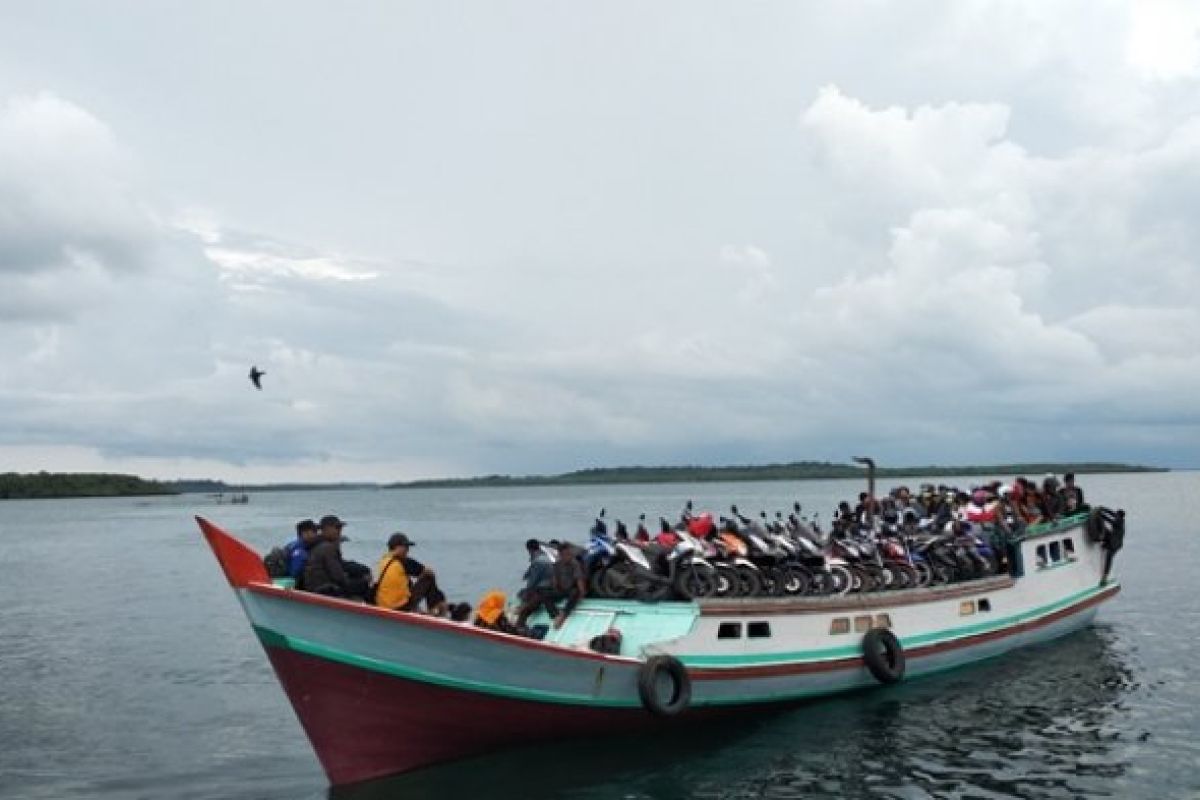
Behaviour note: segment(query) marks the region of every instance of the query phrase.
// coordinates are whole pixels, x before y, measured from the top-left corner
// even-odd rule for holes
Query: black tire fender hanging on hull
[[[873,628],[868,630],[863,639],[863,657],[866,666],[876,680],[884,684],[892,684],[901,680],[904,676],[906,664],[903,648],[895,635],[888,628]]]
[[[691,700],[691,681],[683,664],[676,658],[666,655],[656,655],[650,657],[640,669],[638,676],[638,692],[643,705],[647,710],[657,715],[667,717],[675,716],[686,709]],[[668,698],[661,697],[659,692],[661,676],[669,677],[672,688]]]

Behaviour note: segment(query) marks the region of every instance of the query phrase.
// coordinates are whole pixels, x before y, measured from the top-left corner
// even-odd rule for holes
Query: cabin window
[[[742,637],[742,627],[741,623],[730,622],[726,622],[719,625],[717,636],[718,639],[737,639]]]
[[[891,624],[890,615],[885,613],[886,614],[879,614],[875,615],[874,624],[876,628],[890,628]]]
[[[977,608],[980,613],[989,612],[991,611],[990,600],[986,598],[977,600]]]
[[[1062,559],[1061,544],[1057,541],[1053,541],[1049,543],[1050,562],[1059,563]]]
[[[1044,544],[1037,546],[1036,551],[1037,566],[1040,568],[1046,567],[1048,563],[1048,559],[1046,546]]]
[[[971,600],[960,602],[960,616],[966,616],[973,615],[976,610],[975,602]]]
[[[831,620],[830,629],[830,635],[848,634],[850,630],[850,623],[849,618],[836,618]]]
[[[749,622],[747,630],[748,638],[769,638],[771,635],[770,622],[760,621],[762,622]]]
[[[865,616],[858,616],[854,618],[854,624],[855,632],[864,633],[872,628],[872,617],[868,615]]]
[[[1072,539],[1064,539],[1062,543],[1064,555],[1067,560],[1072,561],[1076,559],[1074,543]]]

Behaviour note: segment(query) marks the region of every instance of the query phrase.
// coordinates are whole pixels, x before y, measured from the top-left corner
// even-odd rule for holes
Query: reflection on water
[[[960,797],[1062,798],[1119,796],[1112,782],[1127,771],[1124,742],[1138,733],[1118,729],[1112,720],[1123,696],[1138,688],[1109,630],[1099,626],[1049,644],[961,670],[884,689],[814,703],[792,710],[681,727],[668,736],[613,738],[522,749],[329,793],[338,800],[394,797],[440,799],[459,797],[584,798],[795,798],[816,796],[894,798]]]

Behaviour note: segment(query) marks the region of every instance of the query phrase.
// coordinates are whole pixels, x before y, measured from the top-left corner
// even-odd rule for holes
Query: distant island
[[[862,478],[865,473],[862,467],[828,462],[803,461],[782,464],[708,467],[702,466],[625,467],[584,469],[555,475],[531,475],[527,476],[491,475],[471,478],[421,480],[389,484],[386,489],[577,485],[805,480]],[[1151,472],[1168,472],[1163,468],[1104,462],[1077,463],[1028,463],[1000,465],[881,467],[875,471],[878,478],[913,478],[954,475],[1000,477],[1008,475],[1039,476],[1046,473],[1062,474],[1069,471],[1078,474]]]
[[[80,497],[102,497],[168,495],[177,493],[170,485],[159,481],[147,480],[131,475],[107,473],[57,473],[39,472],[30,474],[0,473],[0,499],[42,499]]]
[[[103,473],[43,473],[0,473],[0,499],[44,499],[90,497],[127,497],[188,494],[244,494],[251,491],[294,491],[381,488],[379,483],[289,483],[267,484],[232,484],[211,479],[151,480],[125,474]]]
[[[783,464],[728,466],[675,466],[592,468],[553,475],[494,475],[456,479],[433,479],[385,484],[366,482],[233,484],[211,479],[149,480],[131,475],[107,473],[0,473],[0,500],[87,497],[117,497],[192,494],[243,494],[254,491],[313,491],[324,490],[499,487],[760,481],[790,481],[863,478],[865,472],[860,466],[827,462],[803,461]],[[876,471],[877,478],[915,478],[954,475],[997,477],[1024,475],[1036,477],[1046,473],[1064,474],[1167,472],[1165,468],[1104,462],[1075,463],[1031,463],[982,466],[948,466],[880,467]]]

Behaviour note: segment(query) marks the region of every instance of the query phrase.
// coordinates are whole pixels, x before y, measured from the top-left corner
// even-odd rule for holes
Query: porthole
[[[1036,549],[1036,556],[1037,566],[1041,568],[1048,566],[1048,560],[1047,549],[1045,545],[1039,545]]]
[[[891,622],[889,614],[884,613],[875,615],[874,622],[874,626],[877,628],[891,628]]]
[[[960,602],[960,616],[966,616],[973,615],[976,610],[975,602],[970,600]]]
[[[1074,544],[1072,539],[1064,539],[1062,543],[1064,555],[1067,560],[1075,560],[1076,557]]]
[[[771,635],[770,623],[764,621],[762,622],[749,622],[747,628],[747,633],[749,638],[769,638]]]
[[[717,636],[718,639],[739,639],[742,635],[742,623],[726,622],[719,625]]]
[[[849,618],[836,618],[831,620],[830,629],[830,635],[848,634],[850,630],[850,622]]]
[[[868,615],[864,616],[858,616],[854,618],[854,624],[855,632],[864,633],[872,628],[872,617]]]
[[[989,612],[991,611],[990,600],[986,598],[977,600],[977,608],[980,613]]]
[[[1062,552],[1060,543],[1057,541],[1053,541],[1049,543],[1049,555],[1051,563],[1059,563],[1062,559]]]

